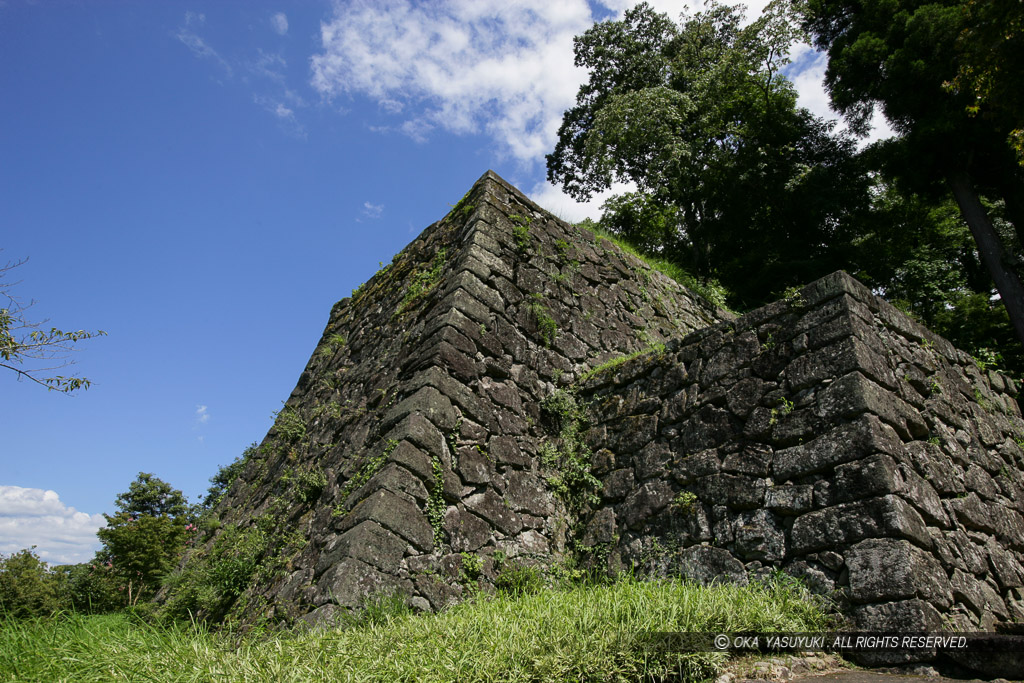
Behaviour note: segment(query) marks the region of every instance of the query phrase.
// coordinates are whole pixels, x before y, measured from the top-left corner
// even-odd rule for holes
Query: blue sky
[[[0,554],[35,544],[41,557],[53,563],[85,561],[97,546],[93,533],[138,472],[152,472],[197,500],[215,471],[262,437],[293,387],[321,333],[331,307],[453,205],[485,170],[492,168],[546,207],[572,220],[595,214],[601,199],[578,207],[544,182],[543,155],[551,150],[561,115],[585,75],[572,66],[572,36],[633,3],[574,0],[391,2],[32,2],[5,0],[0,10],[0,263],[29,259],[7,275],[11,294],[37,302],[27,316],[64,329],[105,330],[108,336],[81,344],[73,371],[93,380],[93,387],[68,398],[0,372]],[[825,114],[820,85],[822,61],[804,50],[796,78],[806,106]],[[677,16],[683,3],[659,2],[654,5]]]

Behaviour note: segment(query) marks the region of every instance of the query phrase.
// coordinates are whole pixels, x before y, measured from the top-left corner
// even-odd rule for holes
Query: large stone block
[[[934,557],[905,540],[889,538],[873,538],[861,542],[851,547],[846,553],[846,564],[849,570],[850,594],[853,601],[859,603],[890,601],[917,597],[926,600],[940,610],[946,610],[952,603],[952,591],[945,569]]]
[[[371,520],[403,538],[420,551],[430,551],[433,546],[433,530],[425,514],[416,504],[400,495],[387,490],[380,489],[355,505],[351,511],[336,521],[335,527],[339,532],[343,532],[366,520]]]
[[[897,495],[888,495],[882,497],[838,505],[804,514],[796,519],[791,530],[791,541],[795,552],[801,554],[838,547],[868,539],[886,537],[905,538],[924,548],[931,548],[932,540],[923,521],[917,511]]]
[[[397,568],[409,544],[374,521],[366,520],[328,541],[321,553],[315,568],[315,576],[319,577],[328,569],[345,558],[353,558],[379,569],[390,572]]]
[[[451,430],[457,425],[457,415],[449,399],[441,394],[437,389],[431,386],[424,386],[412,395],[405,399],[388,411],[382,421],[382,428],[387,429],[396,424],[403,418],[414,413],[420,413],[441,430]]]
[[[928,437],[929,431],[919,412],[890,391],[885,389],[855,370],[831,383],[818,394],[816,413],[819,417],[831,420],[845,419],[867,412],[876,415],[895,429],[902,440]]]
[[[672,498],[673,490],[665,481],[655,480],[647,483],[632,492],[621,506],[618,515],[623,525],[629,528],[637,528],[658,512],[666,507]]]
[[[738,518],[734,526],[733,534],[736,552],[744,561],[757,560],[767,562],[775,562],[783,559],[786,554],[785,536],[782,529],[769,511],[762,509],[751,512],[742,513]]]
[[[828,470],[837,465],[859,459],[872,453],[886,453],[901,460],[904,449],[902,444],[894,432],[873,415],[867,415],[851,423],[842,424],[807,443],[774,452],[772,467],[775,479],[780,482],[795,478]]]
[[[681,578],[692,580],[703,585],[722,584],[730,584],[747,585],[748,579],[744,566],[725,549],[704,545],[698,545],[682,550],[679,557],[678,572]]]

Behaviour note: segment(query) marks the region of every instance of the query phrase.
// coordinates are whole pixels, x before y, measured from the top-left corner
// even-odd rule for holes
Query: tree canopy
[[[151,595],[158,589],[163,578],[173,567],[194,527],[194,515],[183,493],[152,474],[140,473],[127,492],[119,494],[116,500],[117,512],[113,515],[104,515],[108,524],[96,533],[104,545],[98,556],[99,561],[109,563],[114,574],[121,580],[128,606],[136,604],[141,597]]]
[[[610,208],[620,212],[624,201],[656,203],[664,207],[655,240],[643,247],[685,265],[702,277],[717,276],[734,284],[738,305],[762,303],[767,295],[839,268],[849,241],[846,216],[865,209],[867,176],[857,161],[853,139],[833,132],[830,125],[796,105],[796,90],[782,74],[790,46],[801,35],[788,2],[774,2],[758,20],[742,28],[740,9],[712,3],[702,12],[683,18],[680,24],[642,4],[626,12],[623,20],[601,22],[575,40],[576,65],[589,68],[589,79],[578,91],[576,105],[565,114],[555,150],[547,158],[549,179],[581,200],[617,181],[632,181],[645,199],[621,200]]]
[[[1024,228],[1024,172],[1014,143],[1021,129],[1020,84],[1022,4],[1018,2],[983,4],[970,0],[806,0],[803,22],[819,48],[828,51],[826,82],[833,104],[858,129],[863,130],[877,105],[901,136],[883,146],[883,162],[899,183],[915,192],[930,191],[935,195],[952,194],[972,234],[982,262],[994,282],[1020,342],[1024,344],[1024,287],[1021,283],[1021,245]],[[1001,200],[1007,221],[1014,227],[1010,243],[998,230],[982,198]]]

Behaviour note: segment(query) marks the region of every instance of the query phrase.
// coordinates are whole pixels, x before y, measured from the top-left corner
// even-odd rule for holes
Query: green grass
[[[726,304],[727,299],[731,292],[715,279],[702,280],[696,277],[676,263],[643,253],[626,240],[598,226],[594,226],[592,230],[600,238],[612,242],[625,251],[644,261],[647,265],[679,283],[688,289],[704,298],[719,308],[731,311]]]
[[[346,629],[278,633],[260,637],[213,633],[198,625],[152,626],[128,614],[96,616],[66,615],[44,620],[0,622],[0,680],[17,681],[628,681],[683,672],[685,680],[701,680],[716,675],[726,659],[722,653],[673,653],[644,648],[639,640],[646,632],[688,632],[756,630],[812,631],[826,626],[823,611],[795,583],[784,580],[742,588],[727,586],[704,588],[680,582],[625,579],[611,585],[581,586],[517,596],[501,594],[464,603],[435,615],[416,616],[405,611],[381,612]]]
[[[605,362],[588,370],[580,375],[579,380],[580,384],[602,373],[611,371],[623,364],[645,354],[663,354],[666,350],[665,344],[656,342],[634,352],[612,358]]]

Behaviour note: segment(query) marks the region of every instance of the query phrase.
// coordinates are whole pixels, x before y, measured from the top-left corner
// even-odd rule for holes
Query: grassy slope
[[[683,671],[686,681],[712,677],[725,661],[722,653],[679,653],[645,650],[636,637],[646,632],[669,631],[689,632],[755,630],[811,631],[823,627],[825,618],[818,604],[794,583],[782,581],[742,588],[723,586],[704,588],[675,581],[642,582],[628,578],[613,585],[576,587],[516,597],[505,595],[477,599],[434,615],[394,614],[342,630],[276,633],[262,638],[234,638],[191,625],[156,628],[126,614],[87,617],[72,615],[45,620],[0,622],[0,681],[497,681],[631,681]]]

